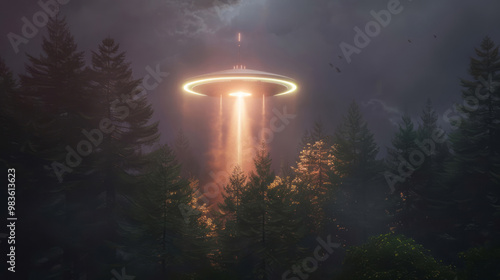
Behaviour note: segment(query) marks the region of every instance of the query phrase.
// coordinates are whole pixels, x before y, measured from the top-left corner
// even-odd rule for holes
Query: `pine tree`
[[[301,201],[300,205],[305,216],[303,217],[308,225],[308,228],[312,231],[318,233],[325,229],[326,216],[325,209],[326,204],[331,200],[331,196],[333,189],[336,185],[332,184],[333,169],[333,162],[331,152],[331,147],[327,144],[325,139],[321,139],[313,143],[308,143],[300,153],[296,168],[292,168],[295,174],[295,178],[292,183],[297,186],[298,191],[300,194]]]
[[[312,130],[306,130],[303,135],[299,144],[299,152],[303,149],[309,144],[313,144],[318,141],[323,141],[328,145],[332,144],[331,143],[331,135],[329,135],[326,131],[324,127],[324,124],[320,121],[315,121]]]
[[[266,201],[267,215],[266,242],[266,251],[269,279],[279,279],[284,271],[304,255],[304,249],[301,243],[307,233],[308,228],[303,217],[299,215],[299,201],[300,194],[296,186],[292,184],[290,178],[282,178],[277,176],[273,182],[268,186]]]
[[[443,172],[443,164],[448,155],[447,145],[444,137],[436,137],[439,136],[444,136],[444,130],[438,127],[437,122],[438,117],[432,106],[431,100],[428,99],[422,112],[421,119],[422,122],[419,126],[417,133],[417,137],[418,141],[416,141],[419,147],[425,155],[425,159],[421,165],[415,167],[419,167],[419,171],[425,173],[424,178],[425,176],[426,181],[419,184],[430,186],[437,183],[437,180],[441,172]]]
[[[147,163],[142,151],[144,147],[154,144],[159,139],[157,123],[151,123],[152,110],[145,97],[140,95],[139,86],[142,80],[133,78],[130,63],[125,61],[125,52],[121,52],[118,45],[113,39],[108,37],[103,40],[96,51],[92,51],[91,90],[94,95],[94,111],[101,116],[95,127],[100,129],[91,132],[99,135],[101,139],[96,152],[97,160],[95,164],[99,171],[94,176],[104,197],[98,211],[102,224],[100,233],[102,242],[98,246],[97,255],[92,258],[103,267],[99,273],[102,275],[109,274],[109,267],[118,261],[116,258],[118,249],[124,246],[120,240],[123,236],[128,234],[123,228],[122,224],[126,223],[131,214],[126,211],[132,203],[130,198],[134,192],[134,186],[141,183],[143,168]],[[106,126],[101,125],[106,122]]]
[[[385,188],[381,183],[378,174],[380,171],[380,163],[375,159],[379,149],[374,141],[373,135],[369,130],[366,123],[363,118],[357,104],[354,101],[350,106],[342,124],[338,128],[334,134],[332,150],[335,171],[341,179],[339,190],[337,197],[344,204],[336,206],[343,215],[338,217],[341,222],[339,222],[349,229],[349,235],[342,238],[356,243],[366,239],[369,231],[375,232],[378,230],[371,227],[370,223],[376,223],[376,221],[381,219],[386,216],[381,214],[383,205],[383,198],[379,197]],[[381,200],[377,203],[368,203],[367,197],[371,197],[370,201],[374,201]]]
[[[234,240],[240,250],[238,257],[238,263],[239,279],[275,279],[280,277],[284,270],[291,265],[293,261],[297,260],[302,248],[298,244],[306,232],[303,219],[298,214],[298,195],[297,188],[291,183],[291,179],[276,177],[270,168],[271,160],[265,148],[261,147],[254,161],[256,170],[250,174],[248,182],[241,194],[236,227],[238,240]]]
[[[0,58],[0,121],[1,129],[5,136],[0,141],[0,159],[6,168],[12,163],[15,151],[20,149],[19,144],[21,139],[17,139],[18,133],[16,128],[20,125],[17,121],[18,117],[15,112],[20,109],[18,105],[14,97],[14,94],[17,89],[17,85],[12,73],[5,64],[4,60]]]
[[[273,181],[275,176],[271,169],[271,160],[268,153],[263,146],[258,151],[254,160],[255,170],[251,172],[247,186],[242,194],[241,203],[242,208],[240,218],[241,223],[240,232],[242,235],[243,245],[245,249],[242,252],[242,257],[241,261],[245,263],[246,267],[240,269],[248,278],[251,274],[264,279],[268,277],[269,262],[266,257],[266,247],[269,241],[266,241],[267,219],[268,219],[266,205],[267,188]]]
[[[179,161],[182,165],[181,175],[186,178],[191,177],[196,177],[199,171],[199,167],[194,157],[193,153],[191,149],[189,140],[184,133],[181,128],[177,133],[174,142],[174,149],[176,154]]]
[[[134,220],[132,233],[135,239],[128,241],[136,246],[128,248],[133,257],[133,262],[137,264],[137,269],[151,273],[142,275],[149,278],[170,277],[182,279],[203,267],[208,265],[206,247],[208,230],[200,221],[197,215],[186,217],[181,209],[189,208],[195,211],[193,186],[180,176],[180,167],[172,150],[166,145],[148,155],[151,160],[145,169],[148,173],[140,184],[141,188],[136,190],[134,197],[137,203],[133,205]]]
[[[34,136],[31,124],[35,121],[35,111],[26,93],[20,90],[19,85],[2,59],[0,59],[0,123],[3,134],[0,147],[0,162],[5,169],[15,169],[15,174],[23,174],[15,177],[15,194],[17,201],[24,202],[15,204],[15,215],[24,219],[22,223],[16,223],[16,238],[26,241],[16,246],[17,253],[16,261],[24,263],[27,269],[15,272],[21,278],[28,278],[32,275],[38,275],[43,278],[49,270],[60,272],[57,268],[61,261],[60,248],[53,242],[46,241],[53,236],[52,227],[39,234],[34,234],[41,231],[37,227],[42,226],[51,227],[54,223],[48,224],[49,219],[39,212],[45,211],[53,216],[56,212],[49,212],[48,209],[53,210],[50,206],[54,203],[53,196],[44,196],[41,200],[39,196],[45,192],[40,190],[39,185],[46,176],[47,171],[40,168],[47,162],[32,151]],[[33,261],[33,256],[36,256],[37,263]],[[53,200],[43,201],[48,198]]]
[[[388,183],[394,191],[389,196],[391,208],[390,213],[393,217],[393,224],[391,229],[396,229],[400,232],[406,232],[411,222],[412,217],[411,208],[412,208],[414,188],[414,181],[412,177],[413,170],[406,167],[402,169],[403,164],[407,162],[411,153],[417,149],[416,143],[417,135],[412,121],[409,115],[405,114],[402,118],[398,131],[392,139],[392,147],[388,149],[388,154],[387,165],[390,171],[390,175],[385,174]],[[400,170],[408,173],[401,174]],[[389,178],[386,176],[393,176]],[[399,179],[394,178],[399,177]]]
[[[409,231],[414,238],[421,242],[430,246],[437,245],[442,241],[438,241],[434,244],[429,244],[429,240],[441,238],[432,236],[429,232],[444,232],[449,225],[444,221],[451,213],[447,212],[449,201],[448,195],[450,190],[441,179],[444,173],[444,165],[445,161],[449,155],[444,130],[438,127],[437,122],[438,117],[432,106],[430,99],[428,99],[422,111],[421,118],[421,123],[417,131],[417,138],[415,142],[417,145],[416,153],[420,155],[409,159],[415,170],[412,177],[413,184],[412,197],[409,197],[411,208],[413,213],[409,214],[413,217],[413,226]]]
[[[357,103],[352,102],[344,119],[343,124],[335,131],[333,151],[336,161],[335,167],[337,171],[341,176],[354,175],[360,175],[363,177],[370,176],[369,171],[372,171],[376,162],[375,158],[379,150],[374,141],[373,135],[369,130],[366,123],[363,119]]]
[[[447,169],[451,178],[449,184],[453,188],[452,195],[454,206],[451,210],[454,214],[454,219],[456,230],[452,235],[458,239],[461,249],[467,246],[480,245],[489,240],[496,240],[500,235],[500,178],[500,107],[500,58],[498,54],[498,48],[490,38],[486,37],[475,51],[477,56],[470,60],[469,74],[471,75],[471,80],[461,79],[463,89],[462,96],[464,103],[457,108],[463,117],[456,130],[450,135],[450,139],[454,156]]]
[[[392,149],[389,150],[389,158],[390,162],[389,164],[397,168],[397,165],[400,160],[399,157],[400,156],[404,159],[408,159],[411,152],[417,148],[415,141],[417,134],[414,128],[414,125],[409,115],[405,114],[402,118],[401,122],[399,125],[398,131],[392,140]]]
[[[238,259],[242,259],[240,253],[242,249],[241,242],[241,234],[239,231],[241,210],[242,208],[241,201],[247,179],[240,167],[236,165],[229,179],[229,182],[224,189],[223,200],[219,205],[221,225],[219,229],[219,240],[221,248],[220,253],[221,254],[220,261],[224,269],[229,270],[237,270],[240,264]]]
[[[63,18],[51,18],[47,24],[48,36],[44,36],[42,44],[42,54],[38,58],[28,55],[29,64],[26,65],[26,74],[21,75],[21,101],[32,110],[26,118],[30,136],[24,150],[31,158],[36,158],[37,163],[31,170],[32,184],[26,184],[24,192],[27,195],[23,198],[32,208],[39,211],[31,211],[24,219],[31,227],[27,231],[30,236],[37,236],[31,240],[33,243],[30,249],[34,251],[34,255],[39,256],[31,261],[29,272],[42,278],[54,275],[68,280],[86,274],[79,257],[84,255],[89,242],[82,237],[87,236],[92,215],[88,202],[96,194],[94,186],[82,183],[93,172],[91,165],[93,161],[91,154],[93,147],[88,145],[77,147],[81,140],[85,140],[82,129],[93,126],[92,103],[89,95],[87,74],[84,67],[83,52],[79,52]],[[81,248],[84,254],[77,253]],[[88,157],[80,156],[85,153]]]

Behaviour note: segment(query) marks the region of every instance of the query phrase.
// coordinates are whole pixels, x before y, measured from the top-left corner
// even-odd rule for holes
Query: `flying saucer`
[[[192,94],[204,96],[248,96],[254,94],[260,96],[276,96],[289,94],[297,90],[297,86],[294,80],[288,77],[276,74],[244,68],[235,68],[194,77],[185,82],[183,86],[184,91]]]

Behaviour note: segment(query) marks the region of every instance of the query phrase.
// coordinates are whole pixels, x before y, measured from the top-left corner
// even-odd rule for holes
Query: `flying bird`
[[[434,38],[438,38],[437,37],[434,33],[433,37],[434,35]]]
[[[337,67],[335,67],[336,71],[339,73],[341,73],[341,70]],[[334,68],[334,65],[331,63],[329,63],[330,67]]]
[[[344,58],[340,55],[338,55],[339,59],[340,59]]]
[[[408,41],[409,43],[413,43],[412,42],[409,38]]]

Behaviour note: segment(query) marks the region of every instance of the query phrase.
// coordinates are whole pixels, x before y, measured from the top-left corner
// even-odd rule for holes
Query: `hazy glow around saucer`
[[[239,92],[235,92],[228,94],[231,96],[238,97],[242,97],[251,96],[251,94],[250,93],[238,91]]]

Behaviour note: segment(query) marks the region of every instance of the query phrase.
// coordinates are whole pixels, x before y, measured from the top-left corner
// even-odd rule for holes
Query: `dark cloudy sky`
[[[155,109],[155,118],[161,121],[162,140],[172,142],[173,132],[182,127],[201,154],[206,147],[202,143],[209,133],[209,127],[204,123],[217,106],[212,100],[186,100],[179,88],[182,80],[194,75],[231,68],[235,61],[235,33],[242,31],[244,40],[242,54],[248,68],[282,74],[296,79],[300,84],[300,91],[293,96],[273,97],[272,106],[280,110],[286,105],[288,110],[297,115],[284,132],[277,133],[271,145],[278,160],[285,158],[286,153],[295,156],[295,147],[304,130],[311,127],[314,121],[321,119],[332,132],[352,100],[358,101],[383,154],[402,112],[407,112],[416,117],[427,98],[431,98],[438,112],[442,113],[460,99],[459,77],[466,78],[469,58],[484,36],[489,35],[496,43],[500,43],[500,0],[459,1],[455,0],[400,0],[402,9],[360,53],[351,56],[351,64],[337,56],[342,55],[339,45],[342,41],[353,45],[354,27],[364,28],[367,22],[373,20],[369,11],[387,9],[388,0],[214,0],[118,0],[98,1],[69,0],[61,9],[80,49],[86,52],[87,60],[103,38],[109,35],[120,43],[138,79],[146,74],[145,67],[160,64],[161,71],[171,73],[149,97]],[[24,73],[25,52],[38,56],[41,39],[46,30],[42,28],[27,44],[21,44],[19,54],[15,53],[7,37],[9,31],[21,35],[22,17],[32,19],[34,13],[42,9],[35,1],[4,1],[0,4],[1,34],[0,54],[15,73]]]

